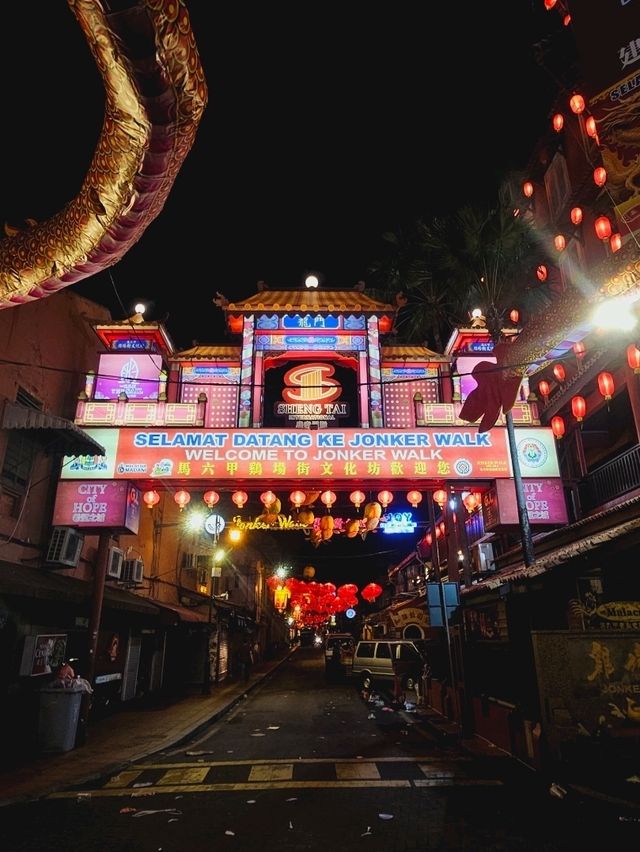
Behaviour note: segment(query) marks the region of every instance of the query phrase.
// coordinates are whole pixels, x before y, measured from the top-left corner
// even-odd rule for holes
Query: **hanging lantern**
[[[407,493],[407,499],[412,507],[416,508],[422,500],[422,494],[416,490],[412,490]]]
[[[510,311],[509,317],[512,323],[517,324],[518,324],[520,316],[518,310],[514,308]]]
[[[598,388],[600,393],[607,402],[612,398],[615,388],[613,376],[608,371],[603,371],[598,374],[597,380]]]
[[[241,491],[235,491],[232,495],[232,502],[236,505],[238,509],[242,509],[248,500],[248,496],[246,492],[239,490]]]
[[[433,499],[439,506],[442,509],[447,499],[447,492],[443,489],[437,489],[433,494]]]
[[[329,512],[336,500],[336,494],[330,490],[326,490],[320,495],[320,499],[322,503],[326,506]]]
[[[543,263],[536,268],[536,274],[539,280],[543,282],[547,279],[548,273],[547,267]]]
[[[349,496],[350,500],[357,510],[365,500],[366,496],[363,492],[359,490],[354,490]]]
[[[299,509],[306,499],[306,493],[300,490],[293,490],[290,495],[290,500],[296,509]]]
[[[207,506],[211,509],[218,503],[219,499],[219,494],[214,490],[208,490],[203,495],[203,499]]]
[[[186,490],[182,489],[174,493],[174,500],[179,507],[181,512],[185,507],[190,501],[191,496]]]
[[[442,521],[438,526],[441,536],[445,536],[446,532],[446,527],[444,521]]]
[[[558,233],[554,238],[554,245],[557,251],[560,252],[564,250],[566,246],[566,241],[564,235]]]
[[[152,489],[144,492],[143,496],[143,500],[146,505],[149,509],[153,509],[154,506],[157,505],[160,500],[160,496],[158,492]]]
[[[622,237],[620,233],[613,233],[610,238],[610,248],[613,253],[619,251],[622,246]]]
[[[572,208],[570,214],[571,221],[575,226],[580,225],[583,219],[583,213],[582,208],[576,206],[576,207]]]
[[[600,187],[604,186],[606,182],[607,178],[607,173],[604,167],[600,166],[594,170],[593,175],[593,179],[596,185]]]
[[[382,592],[382,588],[379,584],[373,583],[369,583],[361,590],[360,594],[363,599],[370,603],[374,601]]]
[[[564,116],[560,113],[556,113],[553,117],[552,122],[553,128],[558,134],[562,130],[564,123]]]
[[[612,233],[612,228],[610,220],[604,215],[597,218],[594,223],[594,228],[597,236],[602,240],[608,240]]]
[[[377,498],[380,503],[385,510],[389,504],[393,501],[393,494],[387,490],[383,490],[377,494]]]
[[[574,114],[580,114],[584,111],[585,107],[585,102],[583,97],[579,94],[574,94],[571,98],[569,102],[570,108]]]
[[[597,137],[597,130],[595,118],[593,116],[589,116],[586,120],[585,125],[586,132],[590,137],[595,138]]]
[[[557,415],[551,419],[551,428],[554,435],[556,439],[560,439],[564,436],[565,432],[565,425],[564,420],[561,416]]]
[[[534,190],[533,185],[531,181],[525,181],[523,185],[523,194],[528,198],[532,197]]]
[[[538,385],[538,389],[540,394],[546,401],[550,393],[550,387],[549,382],[545,380],[541,380]]]
[[[433,537],[431,532],[428,532],[425,536],[424,540],[428,546],[431,546],[433,541]]]
[[[564,382],[566,377],[565,367],[561,364],[556,364],[553,368],[553,373],[557,381],[560,383]]]
[[[545,9],[549,11],[549,10],[553,9],[556,4],[557,0],[544,0],[544,3]]]
[[[580,422],[583,420],[586,413],[586,400],[581,396],[577,395],[572,398],[571,403],[572,412],[577,421]]]
[[[574,344],[572,348],[577,359],[583,358],[586,352],[585,346],[583,342],[579,341]]]
[[[480,505],[480,501],[476,493],[468,493],[463,499],[463,503],[470,514]]]
[[[640,349],[635,344],[631,343],[627,348],[626,352],[627,358],[627,362],[630,368],[634,370],[634,373],[640,374]]]
[[[274,592],[274,605],[277,610],[281,612],[285,610],[290,596],[290,592],[286,587],[282,586],[278,586]]]
[[[277,499],[276,495],[270,490],[264,492],[260,495],[260,499],[263,504],[267,509],[275,503]]]

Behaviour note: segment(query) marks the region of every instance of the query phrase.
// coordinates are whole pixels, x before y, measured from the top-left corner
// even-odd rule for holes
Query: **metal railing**
[[[640,444],[632,448],[587,475],[579,485],[580,502],[583,513],[597,507],[640,487]]]

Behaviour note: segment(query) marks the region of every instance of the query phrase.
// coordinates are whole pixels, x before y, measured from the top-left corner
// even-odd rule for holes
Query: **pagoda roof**
[[[268,290],[262,291],[246,299],[233,302],[220,301],[220,306],[226,313],[246,313],[258,311],[267,311],[287,313],[295,312],[354,313],[395,313],[396,307],[390,304],[378,301],[357,290],[306,290]]]
[[[424,346],[414,345],[382,345],[381,350],[382,358],[389,360],[401,360],[424,361],[450,363],[450,357],[437,353]]]
[[[196,345],[188,349],[175,353],[170,360],[173,362],[177,361],[182,362],[186,361],[203,360],[211,361],[220,360],[240,360],[241,354],[241,346],[207,345]]]

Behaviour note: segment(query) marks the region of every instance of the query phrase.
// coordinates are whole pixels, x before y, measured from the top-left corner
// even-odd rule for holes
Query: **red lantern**
[[[611,221],[604,215],[597,218],[594,223],[595,234],[602,240],[607,240],[611,237],[612,231]]]
[[[270,490],[264,492],[260,495],[260,499],[263,504],[267,509],[275,503],[277,499],[276,495]]]
[[[447,492],[443,489],[437,489],[433,494],[433,499],[440,507],[442,509],[447,499]]]
[[[595,119],[593,116],[589,116],[586,120],[585,124],[585,128],[588,135],[594,139],[597,135],[597,129]]]
[[[520,316],[518,310],[514,308],[510,311],[509,317],[512,323],[517,324],[519,321]]]
[[[620,233],[613,233],[610,238],[610,245],[611,251],[615,253],[615,252],[619,251],[622,246],[622,237]]]
[[[366,495],[360,490],[352,491],[348,498],[358,510],[366,498]]]
[[[580,422],[582,421],[586,413],[586,400],[581,396],[577,395],[572,398],[571,403],[572,412],[577,421]]]
[[[526,180],[523,185],[523,193],[525,197],[529,198],[533,195],[534,189],[532,182]]]
[[[582,222],[583,218],[583,212],[581,207],[575,207],[571,209],[570,215],[571,221],[574,225],[578,225]]]
[[[536,268],[536,274],[539,280],[543,282],[547,279],[548,273],[547,267],[543,263]]]
[[[214,490],[209,490],[203,494],[203,499],[206,504],[210,509],[214,507],[218,502],[219,500],[219,494]]]
[[[564,250],[566,246],[566,241],[564,235],[558,233],[554,238],[554,245],[557,251],[560,252]]]
[[[154,506],[160,501],[160,497],[159,493],[155,490],[149,490],[145,492],[144,491],[143,500],[149,509],[153,509]]]
[[[370,583],[362,589],[360,593],[363,599],[370,603],[374,601],[382,592],[382,587],[375,583]]]
[[[573,350],[575,355],[577,359],[583,358],[586,352],[586,348],[583,342],[579,341],[573,345]]]
[[[565,432],[565,425],[564,420],[561,416],[557,415],[551,419],[551,425],[552,431],[556,439],[560,439],[564,436]]]
[[[546,401],[550,393],[550,384],[545,380],[541,380],[538,385],[538,389],[540,394]]]
[[[553,369],[553,373],[557,381],[560,383],[564,382],[566,377],[565,367],[561,364],[556,364]]]
[[[242,509],[248,500],[248,496],[246,492],[242,491],[235,491],[232,495],[232,502],[236,505],[238,509]]]
[[[393,494],[387,490],[383,490],[378,493],[377,498],[383,508],[387,508],[387,507],[393,500]]]
[[[416,490],[412,490],[407,493],[407,499],[412,507],[416,508],[422,500],[422,494]]]
[[[425,535],[425,539],[424,539],[427,545],[430,546],[432,545],[433,537],[431,533],[432,532],[430,532]]]
[[[305,492],[298,490],[293,490],[290,495],[290,500],[297,510],[304,502],[306,498]]]
[[[467,510],[470,514],[480,505],[480,501],[476,493],[470,493],[463,498],[463,502]]]
[[[174,493],[174,500],[179,507],[181,512],[185,507],[190,501],[191,496],[186,490],[182,489]]]
[[[564,123],[564,116],[560,113],[556,113],[553,117],[552,121],[553,129],[558,133],[562,130]]]
[[[640,374],[640,350],[635,344],[631,343],[627,348],[626,352],[627,356],[627,361],[630,368],[633,369],[635,374]]]
[[[575,94],[570,98],[569,104],[571,109],[574,114],[580,114],[584,111],[585,107],[585,102],[583,97],[579,94]]]
[[[323,492],[320,496],[321,501],[329,511],[336,500],[336,496],[334,492],[328,490]]]
[[[598,374],[597,380],[599,392],[604,398],[607,401],[612,398],[615,388],[613,376],[608,371],[604,371]]]
[[[549,11],[549,10],[553,9],[556,4],[557,0],[544,0],[544,3],[545,9]]]
[[[598,187],[602,187],[606,183],[607,177],[607,173],[604,167],[600,166],[594,170],[593,175],[593,179],[595,183]]]

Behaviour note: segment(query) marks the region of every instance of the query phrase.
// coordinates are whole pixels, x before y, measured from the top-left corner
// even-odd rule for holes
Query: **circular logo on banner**
[[[518,443],[518,454],[523,463],[527,466],[533,468],[538,468],[544,465],[548,458],[548,451],[544,444],[536,438],[528,438]]]
[[[473,468],[472,464],[469,460],[464,458],[459,458],[454,463],[454,469],[458,475],[463,476],[468,476],[472,472]]]
[[[219,515],[215,513],[208,515],[204,522],[204,527],[207,533],[214,535],[218,535],[225,529],[225,520]]]
[[[356,614],[356,611],[352,608],[348,608],[345,612],[346,617],[350,619],[354,618]]]

